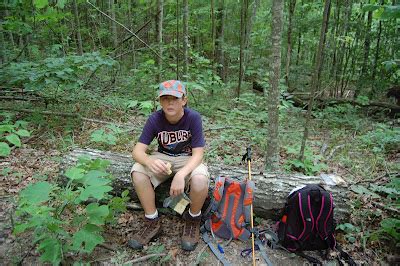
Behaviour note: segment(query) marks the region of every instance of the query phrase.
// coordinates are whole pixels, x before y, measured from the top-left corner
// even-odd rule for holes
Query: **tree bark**
[[[220,0],[219,3],[217,14],[216,40],[216,55],[217,59],[216,59],[218,63],[217,70],[219,77],[223,80],[221,81],[226,82],[225,76],[224,59],[224,53],[223,49],[224,41],[224,37],[225,15],[225,7],[224,0]]]
[[[176,79],[178,80],[180,79],[179,64],[179,54],[180,46],[179,37],[180,39],[179,32],[179,0],[176,0]]]
[[[330,9],[330,0],[325,0],[325,4],[322,24],[318,49],[316,56],[315,66],[314,71],[311,82],[311,95],[309,103],[304,127],[305,127],[302,141],[299,159],[300,161],[304,161],[304,154],[306,142],[308,138],[309,129],[313,104],[314,96],[315,92],[318,91],[320,83],[320,75],[322,68],[323,59],[323,55],[325,47],[326,33],[328,28]]]
[[[238,85],[236,93],[236,97],[238,98],[240,97],[241,89],[244,73],[244,63],[245,53],[246,33],[246,29],[248,13],[248,0],[242,0],[241,3],[241,14],[240,35],[240,51],[239,72],[239,78]]]
[[[286,73],[285,77],[286,85],[289,89],[290,68],[292,51],[292,23],[295,9],[296,1],[297,0],[290,0],[289,3],[289,13],[288,17],[289,23],[288,21],[287,40],[287,48],[286,67]]]
[[[288,194],[291,190],[299,186],[307,184],[322,184],[327,190],[332,192],[335,200],[335,214],[336,218],[340,223],[348,220],[350,209],[348,205],[349,196],[346,182],[338,176],[305,176],[300,174],[282,175],[261,173],[252,171],[252,179],[255,183],[254,200],[254,211],[257,216],[264,218],[278,219]],[[109,171],[115,178],[112,183],[113,189],[112,193],[119,195],[125,190],[129,190],[132,201],[139,202],[130,177],[130,171],[133,161],[130,155],[89,149],[75,149],[66,156],[63,161],[61,167],[63,173],[68,167],[72,167],[80,156],[87,156],[93,159],[105,159],[110,161]],[[214,185],[214,177],[224,175],[236,180],[243,180],[248,176],[247,167],[229,167],[221,165],[209,165],[209,171],[212,177],[210,187],[210,196]],[[169,183],[164,183],[156,189],[158,204],[168,195],[169,189]]]
[[[158,72],[157,77],[157,81],[158,83],[162,82],[162,74],[163,54],[163,16],[164,10],[163,5],[164,7],[164,1],[162,0],[157,0],[157,36],[158,50],[159,56],[155,58],[157,58]]]
[[[116,28],[115,17],[115,4],[114,0],[109,0],[110,2],[110,8],[112,21],[111,22],[111,27],[112,37],[114,48],[117,47],[118,43],[117,26]]]
[[[268,113],[268,134],[266,158],[266,169],[276,171],[279,166],[279,108],[280,94],[279,85],[281,70],[281,49],[283,22],[283,0],[273,0],[272,11],[272,31],[271,42],[272,52],[270,60],[272,67],[270,77],[270,87],[267,99]]]
[[[370,34],[372,21],[372,11],[369,11],[367,17],[367,23],[365,31],[364,46],[364,51],[363,62],[359,80],[360,80],[354,94],[354,99],[356,99],[359,94],[360,94],[363,81],[367,78],[367,74],[368,70],[367,70],[369,54],[370,48],[371,38]]]
[[[189,31],[188,33],[189,13],[188,0],[183,0],[184,9],[183,14],[183,52],[184,56],[183,69],[183,79],[186,81],[190,80],[188,76],[189,56]]]
[[[83,50],[82,41],[80,30],[80,22],[79,18],[78,5],[76,0],[73,0],[73,10],[75,23],[76,31],[77,45],[78,55],[82,55],[83,54]]]

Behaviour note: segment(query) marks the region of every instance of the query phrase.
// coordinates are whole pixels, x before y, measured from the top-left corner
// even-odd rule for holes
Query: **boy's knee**
[[[190,186],[191,184],[191,190],[201,191],[205,189],[208,189],[208,178],[204,175],[195,175],[191,177],[191,181]]]
[[[147,182],[150,178],[148,176],[142,173],[138,172],[132,172],[131,175],[132,180],[135,185],[142,184],[140,183]]]

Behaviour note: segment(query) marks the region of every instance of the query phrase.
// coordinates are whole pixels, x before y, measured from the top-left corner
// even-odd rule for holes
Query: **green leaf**
[[[85,178],[85,184],[91,186],[101,186],[109,184],[112,181],[104,178],[101,178],[101,176],[107,175],[109,174],[99,171],[95,170],[91,170],[88,174]],[[92,172],[90,175],[89,174],[91,172]]]
[[[34,0],[33,3],[34,1],[34,6],[39,9],[41,9],[47,6],[48,6],[48,0]]]
[[[43,240],[38,247],[39,252],[43,252],[41,256],[40,255],[40,260],[44,262],[50,262],[54,264],[54,265],[58,265],[60,263],[61,259],[62,252],[60,240],[52,238],[48,238],[44,240]]]
[[[27,137],[31,136],[30,132],[24,129],[21,129],[19,130],[15,133],[22,137]]]
[[[57,0],[57,2],[56,6],[60,8],[61,9],[63,9],[64,8],[66,3],[67,3],[67,0]]]
[[[73,243],[71,249],[74,250],[79,251],[83,251],[89,253],[91,253],[97,245],[104,242],[104,238],[98,233],[101,232],[101,228],[95,225],[89,224],[87,224],[79,231],[74,234],[72,238],[73,239]]]
[[[10,155],[11,151],[11,149],[8,144],[4,142],[0,142],[0,157],[5,157],[9,155]]]
[[[89,217],[89,222],[93,224],[99,225],[103,225],[106,217],[109,215],[109,210],[107,205],[105,205],[99,206],[98,203],[91,203],[86,207],[86,211]]]
[[[384,10],[380,17],[382,19],[399,19],[400,17],[400,5],[396,5],[398,6],[385,6]]]
[[[11,125],[5,124],[7,125],[0,125],[0,133],[7,132],[13,132],[14,128],[12,125]]]
[[[47,201],[50,199],[50,192],[52,191],[53,187],[49,182],[45,181],[41,181],[30,185],[24,189],[20,192],[20,197],[23,201],[35,204]]]
[[[66,172],[65,175],[72,180],[76,180],[80,179],[84,177],[84,170],[80,168],[72,167],[73,168],[69,168]]]
[[[350,189],[354,192],[358,194],[363,195],[361,194],[369,195],[373,198],[380,198],[379,195],[360,185],[351,185]]]
[[[107,125],[107,128],[111,129],[113,132],[117,133],[117,134],[122,132],[123,130],[116,126],[117,125],[112,124],[111,125]]]
[[[380,6],[378,5],[368,4],[364,6],[363,6],[362,10],[363,12],[367,12],[374,11],[380,8]]]
[[[11,134],[6,136],[6,140],[9,141],[9,142],[17,147],[20,147],[21,146],[21,142],[19,136],[15,134]]]
[[[393,237],[396,241],[400,241],[400,229],[399,231],[400,225],[400,220],[395,218],[387,218],[383,220],[382,220],[380,224],[383,230],[388,234]]]
[[[87,200],[89,197],[93,197],[99,200],[103,199],[106,193],[112,190],[113,188],[109,186],[88,186],[82,191],[79,197],[79,199],[81,199],[83,201]]]

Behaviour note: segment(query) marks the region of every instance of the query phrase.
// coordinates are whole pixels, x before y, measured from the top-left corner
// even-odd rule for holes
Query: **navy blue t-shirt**
[[[203,134],[201,117],[199,113],[189,108],[184,108],[184,116],[175,124],[170,124],[166,118],[164,112],[161,110],[153,113],[148,119],[144,127],[138,142],[148,145],[151,143],[154,138],[157,138],[158,144],[158,151],[167,155],[173,156],[192,155],[192,148],[203,147],[205,146],[204,134]]]

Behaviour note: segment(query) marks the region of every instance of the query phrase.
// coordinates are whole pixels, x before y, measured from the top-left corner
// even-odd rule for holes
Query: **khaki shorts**
[[[155,189],[159,185],[175,175],[179,170],[185,166],[187,162],[190,158],[190,156],[170,156],[157,152],[150,155],[151,158],[163,160],[164,162],[168,162],[171,164],[171,168],[172,174],[170,175],[155,175],[149,168],[142,165],[143,164],[135,163],[131,170],[131,177],[133,172],[139,172],[144,174],[150,177],[150,180]],[[209,178],[210,176],[206,165],[202,163],[193,170],[190,175],[185,177],[185,182],[186,186],[187,186],[192,176],[199,175],[203,175]]]

